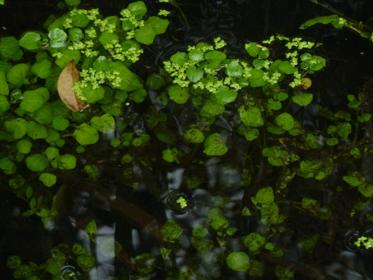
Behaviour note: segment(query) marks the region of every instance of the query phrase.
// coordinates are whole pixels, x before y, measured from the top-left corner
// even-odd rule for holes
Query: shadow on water
[[[95,181],[83,178],[83,174],[68,174],[60,188],[55,206],[59,213],[59,220],[47,231],[39,220],[18,216],[25,205],[0,185],[1,202],[0,209],[0,274],[3,279],[12,279],[5,266],[6,255],[18,255],[36,262],[45,260],[49,256],[51,247],[60,242],[71,244],[78,241],[91,249],[97,260],[97,265],[89,279],[112,279],[112,275],[118,271],[124,274],[133,269],[130,259],[133,255],[151,251],[159,252],[160,243],[159,228],[170,216],[175,217],[189,232],[193,225],[205,222],[209,210],[215,202],[215,195],[230,197],[230,201],[221,201],[227,216],[233,216],[236,201],[241,200],[242,194],[241,185],[245,179],[241,174],[248,163],[240,156],[247,146],[238,142],[228,161],[210,160],[203,165],[195,166],[187,161],[175,166],[160,163],[152,157],[152,151],[159,147],[153,147],[148,151],[136,154],[134,164],[125,168],[119,164],[119,156],[115,154],[106,155],[104,143],[101,150],[90,156],[103,160],[100,178]],[[240,56],[241,46],[247,40],[261,40],[272,34],[279,33],[291,36],[300,35],[322,42],[321,54],[328,58],[328,68],[319,76],[314,90],[321,102],[337,108],[344,106],[343,98],[346,94],[359,91],[367,80],[373,79],[373,54],[367,42],[346,31],[337,31],[323,27],[304,32],[297,30],[298,26],[307,19],[329,13],[305,0],[188,0],[180,2],[175,11],[169,33],[147,50],[145,64],[137,65],[144,73],[153,71],[154,65],[160,66],[161,61],[176,51],[185,49],[187,45],[220,36],[228,41],[231,53]],[[286,248],[284,258],[275,258],[264,254],[260,257],[271,265],[281,264],[292,266],[302,279],[373,279],[372,256],[349,251],[347,246],[349,238],[364,227],[364,222],[341,221],[337,219],[327,223],[294,212],[289,205],[287,209],[290,223],[277,242]],[[3,34],[21,34],[27,30],[38,29],[49,14],[59,12],[57,1],[8,0],[5,8],[0,9],[0,25],[8,28],[1,30]],[[373,24],[373,4],[368,1],[330,0],[328,4],[349,17]],[[215,271],[214,260],[221,253],[219,247],[201,257],[191,250],[185,240],[185,253],[196,255],[194,262],[200,262],[200,269],[207,279],[244,279],[242,275]],[[329,239],[309,256],[294,242],[300,236],[324,231]],[[167,202],[167,197],[173,190],[182,193],[193,202],[193,209],[187,213],[177,213]],[[113,14],[125,6],[125,1],[92,1],[85,6],[99,7],[107,14]],[[346,217],[346,210],[350,200],[336,202],[333,194],[323,188],[318,197],[324,203],[340,203],[341,217]],[[188,189],[183,179],[187,174],[197,174],[204,180],[200,189]],[[300,181],[289,187],[293,192],[291,196],[296,199],[311,187]],[[91,219],[96,219],[98,229],[95,242],[90,239],[84,229]],[[255,228],[255,222],[234,221],[239,228],[249,230]],[[173,262],[178,265],[189,262],[181,252]],[[164,268],[160,267],[153,279],[164,279]],[[116,241],[124,248],[119,256],[115,255]],[[67,271],[75,267],[67,266],[63,268]],[[174,128],[178,125],[170,122],[170,127]]]

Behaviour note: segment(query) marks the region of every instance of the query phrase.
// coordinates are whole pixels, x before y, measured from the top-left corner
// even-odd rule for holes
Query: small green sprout
[[[354,243],[354,245],[360,248],[367,249],[372,249],[373,247],[373,238],[371,237],[364,236],[360,236]]]
[[[186,199],[182,196],[181,196],[176,200],[176,204],[177,203],[179,204],[181,209],[183,209],[187,207],[188,207],[188,203],[187,199]]]

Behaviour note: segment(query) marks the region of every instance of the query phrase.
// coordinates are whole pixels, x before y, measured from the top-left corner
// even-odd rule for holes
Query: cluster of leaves
[[[85,153],[86,146],[98,143],[101,133],[109,135],[114,133],[116,126],[115,118],[122,115],[124,105],[143,101],[147,94],[140,77],[128,68],[138,60],[143,52],[142,46],[151,44],[157,35],[164,33],[168,25],[167,11],[159,12],[160,16],[147,16],[147,8],[143,1],[133,2],[120,12],[121,16],[102,17],[97,9],[87,10],[74,8],[80,1],[66,2],[72,7],[71,11],[59,17],[51,16],[44,25],[48,32],[34,31],[26,32],[18,39],[12,36],[0,37],[0,118],[1,122],[0,139],[4,149],[0,152],[0,171],[9,177],[9,185],[18,196],[28,201],[31,209],[28,214],[36,214],[44,218],[48,216],[48,196],[45,192],[40,195],[40,191],[34,178],[38,178],[43,185],[49,188],[57,184],[59,172],[76,169],[78,162],[76,154]],[[72,61],[76,63],[81,73],[81,79],[75,85],[77,96],[83,101],[96,106],[81,112],[71,112],[61,101],[56,93],[56,81],[63,68]],[[24,167],[28,168],[26,172],[21,171]]]
[[[86,277],[91,268],[93,268],[95,264],[95,259],[90,254],[88,250],[78,243],[76,243],[71,246],[61,244],[51,249],[51,256],[45,263],[39,264],[32,262],[27,263],[23,262],[19,256],[10,256],[7,261],[7,265],[13,272],[14,279],[27,279],[31,280],[44,279],[51,279],[55,280],[60,279],[80,279],[81,276]],[[64,270],[65,263],[74,263],[82,273],[81,275],[78,271]]]

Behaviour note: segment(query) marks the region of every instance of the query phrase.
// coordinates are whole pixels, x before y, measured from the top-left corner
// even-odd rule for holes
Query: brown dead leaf
[[[62,71],[58,79],[57,86],[58,93],[62,102],[72,111],[77,112],[82,110],[88,107],[89,105],[78,99],[73,89],[74,84],[79,81],[80,77],[79,72],[76,66],[75,62],[70,62]]]

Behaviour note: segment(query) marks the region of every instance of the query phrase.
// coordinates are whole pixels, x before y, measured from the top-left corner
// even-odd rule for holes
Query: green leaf
[[[292,101],[298,105],[301,106],[306,106],[310,104],[312,102],[313,98],[313,94],[309,93],[299,93],[293,96],[292,97]]]
[[[65,31],[59,28],[54,28],[48,33],[48,37],[50,40],[50,47],[53,48],[62,48],[66,46],[68,36]]]
[[[30,171],[37,172],[41,172],[47,168],[48,166],[48,161],[46,157],[42,154],[32,154],[27,157],[25,161],[27,167]]]
[[[183,232],[183,229],[173,220],[169,220],[163,225],[160,232],[161,232],[162,239],[167,242],[174,242],[180,237]]]
[[[84,28],[88,25],[90,21],[87,15],[82,13],[77,13],[73,14],[70,14],[71,22],[73,26],[77,27]],[[71,30],[70,28],[69,31]]]
[[[248,141],[252,141],[258,138],[260,134],[259,130],[256,128],[248,128],[243,131],[243,134],[246,140]]]
[[[47,138],[48,134],[47,130],[44,126],[32,121],[29,121],[27,125],[27,134],[30,138],[34,140],[43,139]]]
[[[364,184],[365,182],[364,178],[362,178],[359,174],[355,174],[353,175],[343,176],[343,181],[344,181],[348,184],[353,187],[357,187]]]
[[[32,142],[26,139],[21,139],[23,140],[18,141],[16,145],[18,152],[22,154],[27,154],[31,152],[32,146]]]
[[[165,33],[169,24],[169,22],[167,19],[163,19],[159,17],[155,16],[151,16],[145,21],[145,25],[149,25],[153,30],[156,35],[157,35]]]
[[[39,175],[39,179],[46,187],[50,187],[56,184],[57,180],[57,178],[55,174],[45,172]]]
[[[189,129],[185,132],[184,137],[186,140],[187,141],[191,143],[201,143],[203,142],[205,138],[203,133],[200,129],[196,128],[192,128],[190,129]]]
[[[36,32],[26,32],[21,38],[19,42],[19,45],[24,48],[30,51],[35,51],[39,49],[41,44],[41,39],[42,39],[40,34]]]
[[[167,162],[171,163],[175,162],[177,163],[179,162],[178,159],[179,152],[178,151],[176,148],[170,148],[162,151],[162,159],[166,161]]]
[[[243,73],[243,68],[240,64],[238,60],[232,60],[226,67],[226,74],[230,77],[241,77]]]
[[[217,102],[216,98],[213,99],[211,98],[207,100],[207,101],[203,106],[200,112],[203,117],[205,117],[209,118],[214,117],[220,115],[224,113],[225,109],[224,105],[221,104]]]
[[[216,99],[218,102],[219,103],[223,105],[234,102],[236,99],[238,94],[237,91],[227,88],[229,87],[222,86],[224,87],[220,87],[215,94]]]
[[[128,8],[129,11],[138,18],[141,18],[146,15],[147,11],[147,8],[144,2],[142,1],[135,1],[137,2],[130,3],[127,8]]]
[[[44,152],[44,153],[49,161],[51,161],[57,158],[58,156],[59,158],[59,152],[58,148],[54,147],[48,147]]]
[[[114,132],[115,126],[115,120],[112,116],[108,114],[105,114],[101,116],[96,116],[91,119],[91,125],[99,131],[103,133],[110,133]]]
[[[286,131],[288,131],[294,128],[295,124],[295,121],[291,114],[284,112],[286,113],[282,113],[275,118],[275,120],[274,120],[276,125]]]
[[[16,173],[16,166],[13,161],[5,157],[1,158],[0,159],[0,169],[3,173],[7,175],[11,175]]]
[[[70,170],[75,169],[77,161],[76,157],[73,155],[69,154],[65,154],[58,157],[58,168],[62,170]]]
[[[279,61],[278,66],[279,71],[284,74],[289,75],[290,75],[296,72],[297,68],[292,65],[289,61]]]
[[[266,83],[266,81],[264,79],[264,73],[262,70],[258,69],[252,69],[251,72],[251,76],[249,77],[250,85],[255,88],[257,87],[261,87],[265,85]]]
[[[140,43],[145,45],[149,45],[152,44],[156,36],[156,34],[153,29],[151,25],[147,24],[139,28],[135,31],[135,37],[136,41]]]
[[[20,107],[23,111],[31,113],[36,111],[42,107],[47,101],[49,98],[49,93],[47,89],[43,87],[33,90],[25,91],[23,95],[23,99],[20,105]]]
[[[97,143],[99,139],[99,135],[97,131],[94,127],[90,126],[87,124],[82,124],[75,130],[73,135],[77,142],[82,146],[89,145]]]
[[[47,79],[52,73],[52,62],[47,59],[42,59],[34,64],[31,68],[31,72],[37,76],[42,79]]]
[[[259,205],[270,204],[274,202],[274,193],[272,188],[270,187],[266,187],[259,189],[260,190],[256,193],[255,197],[251,197],[253,198],[251,199],[254,204],[255,205]]]
[[[264,121],[262,116],[260,108],[256,107],[252,107],[246,110],[242,105],[239,109],[239,112],[240,118],[243,124],[250,127],[260,127],[264,125]]]
[[[260,234],[260,233],[253,232],[243,237],[243,243],[249,250],[250,251],[255,253],[256,252],[257,252],[265,245],[266,241],[265,237]]]
[[[211,67],[213,68],[217,68],[226,58],[226,57],[225,53],[220,51],[214,50],[210,51],[205,54],[205,59],[209,62]]]
[[[204,149],[203,151],[206,155],[211,156],[221,156],[227,153],[228,149],[226,145],[225,144],[223,136],[218,133],[213,133],[207,137],[204,143]]]
[[[284,150],[277,146],[273,146],[269,147],[265,147],[262,151],[263,156],[267,157],[269,163],[274,166],[284,166],[290,164],[290,163],[298,160],[299,158],[298,156],[292,153],[289,153],[285,150]]]
[[[318,17],[308,20],[301,25],[300,28],[301,30],[306,29],[318,24],[326,25],[329,24],[333,25],[333,27],[339,29],[343,27],[346,23],[346,21],[342,18],[337,15],[330,15],[328,16],[324,16]]]
[[[188,101],[189,97],[189,92],[188,88],[183,88],[178,85],[173,85],[168,88],[168,94],[171,100],[175,102],[177,104],[184,104]]]
[[[128,92],[133,91],[139,89],[143,87],[142,83],[139,77],[134,73],[129,70],[127,66],[120,62],[114,62],[108,64],[108,69],[103,69],[103,71],[116,71],[118,72],[121,79],[119,86],[116,86],[112,85],[114,89],[115,88],[120,89]]]
[[[8,37],[1,37],[0,40],[0,57],[1,57],[6,60],[12,60],[16,61],[21,59],[23,54],[22,50],[20,49],[18,41],[15,37],[11,36],[6,36]]]
[[[6,131],[11,132],[14,139],[19,139],[26,135],[27,131],[27,121],[21,118],[15,118],[17,119],[13,119],[5,121],[5,123],[4,123]]]
[[[119,41],[119,38],[117,34],[108,32],[103,32],[99,37],[99,42],[104,46],[111,44],[115,44],[114,43]]]
[[[61,116],[57,116],[53,118],[52,125],[53,128],[59,131],[62,131],[68,128],[69,124],[69,120]]]
[[[237,251],[239,252],[232,252],[227,256],[226,260],[227,266],[231,269],[235,271],[242,272],[247,271],[250,267],[250,259],[248,255],[244,252],[243,252]]]
[[[366,183],[366,184],[361,185],[358,187],[358,191],[365,197],[367,198],[371,198],[373,195],[373,185],[371,184]]]
[[[245,45],[245,49],[250,56],[255,58],[256,57],[257,57],[260,51],[260,48],[257,43],[251,42],[246,44]]]
[[[66,65],[72,61],[73,61],[76,63],[78,63],[80,59],[80,51],[76,50],[64,49],[61,52],[61,56],[58,57],[56,61],[56,63],[61,69],[65,68]]]
[[[309,71],[311,73],[317,72],[326,66],[326,60],[322,57],[308,53],[305,53],[301,55],[301,67],[305,70]]]
[[[26,78],[28,74],[30,67],[28,64],[20,63],[22,64],[17,64],[12,67],[7,73],[7,78],[8,82],[18,88],[19,87],[26,83]]]
[[[86,86],[81,88],[81,92],[78,95],[81,100],[86,102],[90,104],[93,104],[103,99],[105,95],[105,90],[102,86],[98,86],[94,88],[93,87],[90,83]]]
[[[193,83],[195,83],[199,81],[203,78],[204,72],[202,69],[196,68],[195,66],[191,66],[187,69],[186,74],[188,79]]]
[[[345,122],[337,125],[337,133],[342,139],[347,140],[352,131],[351,123]]]

